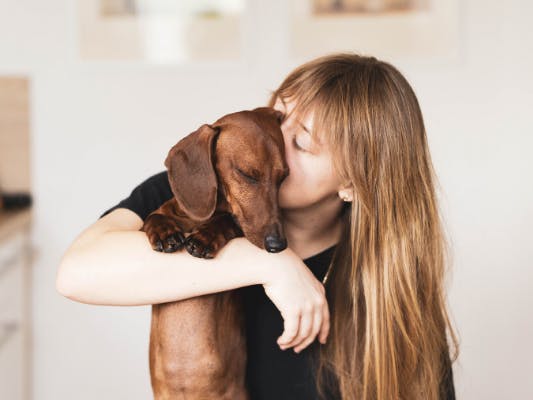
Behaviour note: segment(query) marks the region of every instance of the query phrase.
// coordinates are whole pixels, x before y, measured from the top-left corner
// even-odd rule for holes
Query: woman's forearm
[[[77,246],[66,252],[61,261],[56,282],[57,290],[63,295],[73,300],[89,304],[108,305],[144,305],[175,301],[250,285],[263,283],[271,262],[275,264],[277,256],[260,249],[244,238],[236,238],[227,243],[219,252],[214,259],[202,259],[191,256],[185,249],[172,253],[161,253],[153,250],[145,233],[141,231],[109,231],[102,234],[82,246]]]

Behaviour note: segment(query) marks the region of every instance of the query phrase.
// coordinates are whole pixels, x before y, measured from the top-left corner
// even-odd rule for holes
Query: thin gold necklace
[[[328,269],[322,281],[323,285],[325,285],[327,280],[329,276],[330,271],[331,271],[332,264],[331,261],[328,267]]]

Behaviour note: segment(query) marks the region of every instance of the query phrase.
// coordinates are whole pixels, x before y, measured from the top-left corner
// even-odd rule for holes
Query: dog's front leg
[[[214,258],[218,252],[227,242],[236,237],[242,237],[243,233],[230,214],[226,213],[215,215],[207,222],[195,228],[185,241],[185,246],[188,252],[195,257],[206,258]]]
[[[157,251],[170,253],[182,249],[185,243],[185,234],[190,231],[197,223],[189,218],[179,207],[175,198],[171,198],[157,209],[147,216],[141,229],[140,230],[145,232],[153,249]]]

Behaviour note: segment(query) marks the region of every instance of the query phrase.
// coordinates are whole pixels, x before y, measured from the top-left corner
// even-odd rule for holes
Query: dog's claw
[[[184,245],[186,240],[184,235],[180,232],[177,232],[178,241],[179,245]]]
[[[159,240],[158,240],[155,247],[153,249],[156,251],[162,252],[163,250],[163,246],[161,241]]]
[[[169,236],[166,240],[166,245],[164,249],[164,252],[169,253],[174,252],[178,250],[182,247],[184,243],[184,239],[182,235],[178,233],[178,240],[176,240],[175,234]]]
[[[164,251],[166,253],[174,252],[176,249],[176,245],[177,245],[175,241],[169,240],[167,239],[165,244]]]
[[[186,247],[188,252],[192,255],[196,257],[203,258],[213,258],[211,253],[212,249],[208,246],[204,246],[201,242],[196,239],[189,237],[186,241]]]
[[[192,255],[196,257],[200,257],[200,254],[198,250],[199,248],[199,244],[196,240],[189,238],[186,243],[186,247],[188,252]]]

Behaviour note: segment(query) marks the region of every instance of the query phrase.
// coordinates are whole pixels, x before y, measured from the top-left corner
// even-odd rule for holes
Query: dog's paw
[[[203,258],[210,259],[215,257],[217,250],[212,244],[211,239],[202,234],[202,232],[197,232],[188,236],[186,240],[185,246],[188,252],[192,255],[199,258]]]
[[[185,238],[180,227],[178,225],[173,219],[161,214],[151,214],[146,219],[141,230],[146,233],[153,250],[161,252],[171,253],[181,249],[185,243]]]

